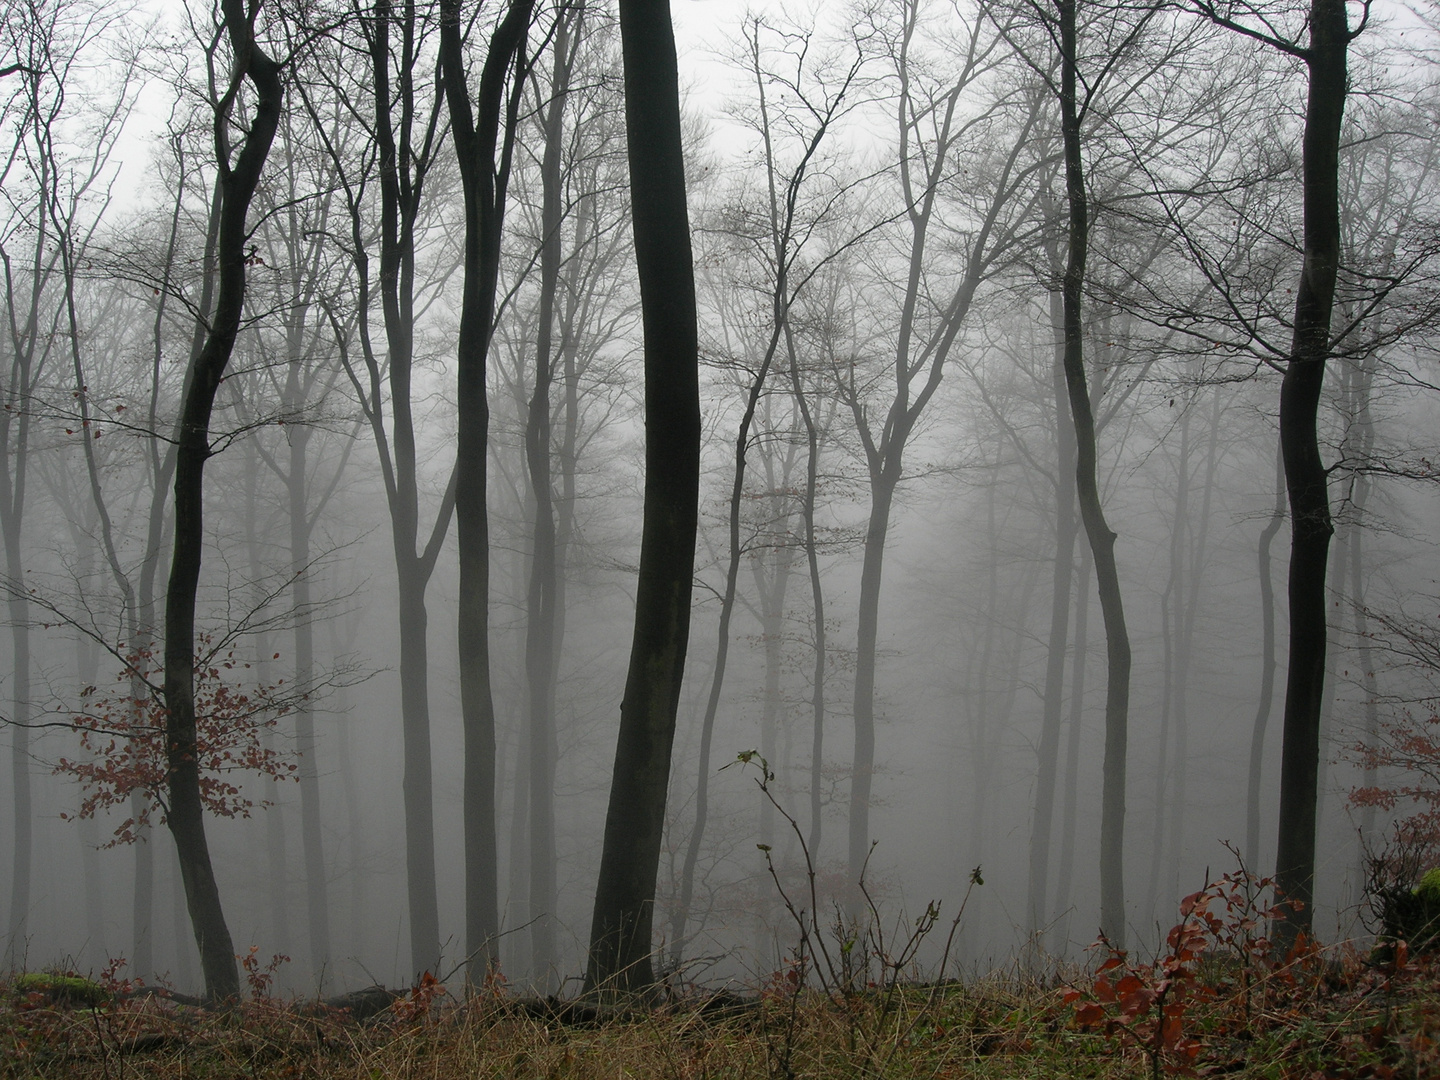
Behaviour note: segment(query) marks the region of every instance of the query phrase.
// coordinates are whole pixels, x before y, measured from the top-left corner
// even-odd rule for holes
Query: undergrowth
[[[798,986],[780,972],[753,996],[692,997],[643,1011],[606,1016],[584,1009],[483,992],[463,1002],[433,987],[402,996],[380,1014],[360,1022],[343,1011],[261,995],[223,1011],[178,1004],[162,996],[76,995],[68,979],[13,981],[0,986],[0,1077],[92,1080],[271,1077],[298,1080],[421,1078],[672,1078],[893,1077],[897,1078],[1144,1077],[1157,1067],[1167,1075],[1219,1075],[1272,1080],[1419,1080],[1440,1075],[1440,970],[1433,959],[1398,953],[1392,962],[1378,966],[1359,954],[1314,951],[1279,975],[1243,975],[1219,960],[1198,965],[1185,1018],[1186,1053],[1152,1056],[1145,1035],[1116,1037],[1051,982],[1003,980],[880,987],[838,998],[815,986]],[[1243,982],[1248,1003],[1238,1012],[1236,989]]]
[[[804,1078],[1070,1078],[1089,1080],[1224,1076],[1247,1080],[1433,1080],[1440,1077],[1440,951],[1417,952],[1393,935],[1369,953],[1305,942],[1279,956],[1267,928],[1300,906],[1277,896],[1274,883],[1240,868],[1184,898],[1161,952],[1147,959],[1098,940],[1088,969],[1061,976],[920,982],[917,960],[923,941],[943,925],[936,903],[915,920],[886,922],[861,876],[856,895],[825,902],[799,826],[773,795],[765,759],[746,751],[735,764],[758,769],[757,787],[791,826],[804,857],[803,882],[786,884],[763,844],[764,861],[790,921],[794,942],[783,964],[745,995],[669,987],[666,1001],[628,1008],[514,996],[499,973],[466,995],[453,994],[429,972],[404,993],[375,986],[325,1003],[278,999],[271,991],[280,956],[263,965],[253,948],[242,961],[250,1000],[215,1009],[124,981],[119,960],[93,979],[72,971],[24,973],[0,983],[0,1080],[241,1080],[393,1080],[657,1078],[661,1080],[800,1080]],[[949,920],[938,970],[943,976],[965,903]],[[970,888],[984,885],[977,866]]]

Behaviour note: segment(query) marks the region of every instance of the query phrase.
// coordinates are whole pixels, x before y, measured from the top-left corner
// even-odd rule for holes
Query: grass
[[[753,997],[708,1002],[704,997],[605,1019],[584,1008],[562,1013],[501,994],[409,999],[365,1022],[303,1002],[260,997],[221,1012],[185,1006],[158,996],[85,1001],[60,991],[72,973],[49,973],[48,982],[25,976],[0,985],[0,1078],[83,1080],[290,1078],[294,1080],[470,1080],[474,1078],[666,1078],[670,1080],[827,1077],[966,1078],[1137,1078],[1151,1076],[1154,1064],[1141,1046],[1150,1015],[1079,1026],[1058,985],[1000,979],[834,995],[775,979]],[[1193,1059],[1159,1061],[1162,1075],[1224,1075],[1249,1080],[1412,1080],[1440,1076],[1440,965],[1428,957],[1380,966],[1363,957],[1314,954],[1302,964],[1272,970],[1257,997],[1252,983],[1245,1003],[1234,993],[1234,972],[1222,964],[1205,964],[1183,1024],[1199,1046]]]

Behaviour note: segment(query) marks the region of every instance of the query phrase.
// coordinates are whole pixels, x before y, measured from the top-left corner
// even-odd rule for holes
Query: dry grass
[[[814,992],[766,994],[716,1007],[701,1000],[605,1018],[578,1009],[565,1016],[489,994],[464,1003],[442,996],[422,1015],[404,1018],[392,1010],[361,1024],[342,1014],[268,1000],[252,1001],[224,1012],[180,1006],[159,998],[119,999],[92,1008],[33,988],[0,987],[0,1078],[89,1080],[285,1078],[323,1080],[534,1078],[577,1080],[653,1077],[671,1080],[826,1077],[954,1078],[1145,1077],[1151,1065],[1128,1041],[1100,1030],[1078,1030],[1055,988],[992,980],[833,999]],[[1241,1030],[1215,1013],[1191,1018],[1205,1049],[1194,1063],[1197,1074],[1285,1080],[1440,1077],[1440,974],[1428,962],[1403,972],[1358,968],[1348,974],[1325,968],[1295,1001],[1275,1000]]]

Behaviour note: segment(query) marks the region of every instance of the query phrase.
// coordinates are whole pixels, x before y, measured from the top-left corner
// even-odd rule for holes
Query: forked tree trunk
[[[464,756],[465,911],[467,970],[472,983],[479,983],[498,961],[499,919],[495,808],[496,780],[495,714],[491,683],[488,624],[490,562],[486,473],[489,413],[486,391],[486,362],[492,333],[507,185],[523,74],[515,73],[507,102],[506,81],[513,65],[524,66],[524,44],[534,0],[513,0],[492,35],[480,79],[478,114],[472,113],[463,57],[460,0],[442,3],[441,66],[465,204],[464,280],[457,350],[457,388],[456,515],[459,555],[458,638]],[[500,140],[502,112],[505,120],[503,147]]]
[[[167,709],[166,751],[167,823],[175,840],[188,910],[200,955],[206,995],[213,1000],[233,999],[239,995],[238,969],[209,854],[200,789],[194,689],[195,611],[203,544],[203,470],[210,453],[209,423],[216,393],[231,354],[243,310],[246,268],[247,212],[278,125],[284,96],[278,67],[255,42],[253,25],[242,0],[223,0],[225,29],[234,55],[235,78],[217,110],[215,124],[221,200],[218,240],[218,287],[216,308],[205,342],[194,362],[182,410],[175,469],[175,526],[172,561],[165,607],[164,696]],[[228,154],[230,111],[244,78],[254,84],[255,100],[248,130],[233,165]]]

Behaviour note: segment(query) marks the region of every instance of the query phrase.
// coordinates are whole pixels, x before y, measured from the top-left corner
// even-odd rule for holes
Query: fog
[[[696,569],[654,904],[654,963],[668,983],[754,987],[782,967],[803,931],[787,902],[825,927],[851,918],[905,937],[933,901],[941,915],[913,965],[922,978],[1082,963],[1102,926],[1101,831],[1110,664],[1066,380],[1066,168],[1049,25],[1025,5],[883,1],[838,10],[679,5],[687,189],[699,315],[702,444]],[[505,67],[514,134],[492,323],[486,330],[489,690],[494,708],[494,872],[499,937],[467,941],[466,752],[457,626],[462,614],[454,480],[466,206],[438,70],[440,8],[393,14],[388,45],[370,7],[266,5],[255,31],[281,72],[285,104],[248,216],[244,311],[209,423],[196,629],[198,750],[206,838],[233,950],[296,994],[409,983],[427,969],[457,988],[480,947],[516,989],[577,994],[584,975],[635,613],[645,490],[644,341],[631,228],[618,25],[609,6],[536,4],[519,80]],[[0,841],[8,968],[102,970],[199,993],[202,969],[170,828],[163,651],[180,409],[216,307],[216,111],[233,65],[219,9],[150,17],[69,0],[4,14],[3,208],[5,641]],[[1093,417],[1094,472],[1131,647],[1119,922],[1131,948],[1156,949],[1185,895],[1238,868],[1276,872],[1291,539],[1277,422],[1304,249],[1301,192],[1305,64],[1190,12],[1094,4],[1081,9],[1082,140],[1090,218],[1079,344]],[[1418,781],[1362,753],[1429,721],[1440,659],[1436,573],[1436,37],[1412,15],[1387,26],[1378,11],[1352,49],[1340,167],[1341,269],[1316,426],[1331,512],[1312,925],[1323,942],[1365,938],[1367,860],[1424,801],[1354,797]],[[496,16],[486,5],[464,41],[474,101]],[[239,76],[224,139],[243,143],[255,94]],[[1305,8],[1279,4],[1273,33],[1302,35]],[[398,168],[380,147],[381,112],[401,145]],[[377,52],[393,99],[376,106]]]

